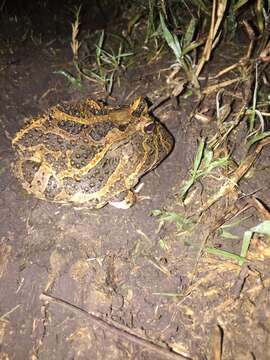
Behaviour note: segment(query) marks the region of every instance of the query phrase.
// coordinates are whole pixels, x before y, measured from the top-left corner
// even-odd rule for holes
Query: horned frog
[[[115,207],[128,208],[134,203],[135,197],[132,191],[143,175],[156,167],[171,152],[173,145],[173,137],[163,125],[149,115],[146,101],[138,97],[130,106],[117,108],[106,106],[89,98],[75,103],[65,103],[51,108],[41,116],[30,120],[15,136],[12,141],[12,145],[16,153],[16,159],[13,167],[14,173],[26,191],[40,199],[60,203],[71,203],[90,208],[100,208],[109,203]]]

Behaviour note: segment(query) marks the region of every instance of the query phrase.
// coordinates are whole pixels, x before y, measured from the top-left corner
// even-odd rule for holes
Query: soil
[[[79,209],[38,200],[26,193],[12,174],[11,167],[14,156],[10,140],[29,118],[64,100],[72,100],[87,96],[98,98],[107,97],[100,85],[87,82],[82,90],[72,87],[65,77],[54,71],[72,69],[72,54],[70,46],[70,30],[64,21],[46,27],[30,16],[16,16],[11,13],[2,23],[1,38],[0,89],[0,206],[0,359],[154,359],[161,360],[173,357],[181,359],[235,359],[239,360],[270,359],[270,297],[269,244],[263,236],[254,236],[248,254],[249,262],[241,267],[237,262],[199,251],[205,244],[206,238],[211,246],[239,253],[244,232],[261,221],[260,214],[252,207],[243,212],[243,198],[234,193],[206,211],[201,222],[190,233],[179,228],[173,223],[160,223],[150,212],[155,209],[192,213],[197,208],[223,184],[210,177],[193,188],[185,209],[180,200],[180,188],[192,168],[198,138],[202,135],[211,137],[215,128],[212,119],[207,125],[189,117],[196,103],[195,97],[180,100],[180,105],[167,101],[154,111],[154,115],[166,125],[175,138],[174,152],[155,170],[141,178],[144,185],[134,206],[126,211],[107,206],[99,210]],[[147,96],[153,103],[165,90],[167,73],[159,70],[169,68],[170,62],[165,57],[149,65],[141,62],[127,70],[107,101],[113,104],[128,104],[138,95]],[[241,181],[239,189],[244,194],[254,194],[269,207],[269,186],[270,164],[269,149],[265,147],[249,176]],[[225,45],[207,70],[210,75],[235,62],[232,56],[239,44]],[[231,230],[237,238],[223,239],[217,225],[240,218],[246,218]],[[234,157],[239,162],[243,157],[243,149],[240,144],[246,133],[246,126],[242,125],[238,130],[239,144]],[[209,97],[202,105],[202,109],[215,109],[214,98]],[[93,314],[111,326],[104,328],[93,319]],[[149,347],[133,339],[148,340]],[[127,332],[133,334],[133,338],[126,337]],[[102,26],[102,21],[95,28]]]

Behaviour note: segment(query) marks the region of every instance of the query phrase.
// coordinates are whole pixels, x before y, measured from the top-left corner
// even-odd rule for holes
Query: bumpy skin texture
[[[40,199],[62,203],[73,203],[92,208],[100,208],[115,199],[119,198],[138,183],[141,176],[158,165],[170,152],[173,146],[173,138],[163,125],[156,121],[148,115],[146,102],[139,97],[130,107],[115,109],[100,104],[90,99],[85,100],[78,103],[59,105],[52,108],[43,116],[33,119],[15,135],[12,144],[16,152],[16,161],[14,165],[14,173],[26,190]]]

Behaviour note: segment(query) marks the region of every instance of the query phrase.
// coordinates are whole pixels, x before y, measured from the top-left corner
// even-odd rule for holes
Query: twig
[[[63,306],[75,312],[79,312],[88,318],[94,323],[105,330],[109,331],[120,337],[124,338],[131,342],[144,347],[156,354],[160,355],[167,359],[179,360],[180,359],[191,360],[190,358],[174,352],[170,349],[163,348],[163,347],[148,340],[142,338],[137,335],[130,333],[129,329],[125,327],[121,328],[112,323],[107,322],[93,314],[67,301],[53,296],[43,292],[40,296],[40,300],[52,302]]]
[[[212,50],[214,49],[217,44],[218,41],[221,33],[218,33],[221,24],[224,16],[227,4],[227,0],[219,0],[221,1],[214,0],[213,2],[212,9],[211,24],[207,40],[204,48],[203,53],[198,64],[196,68],[196,76],[198,77],[202,70],[205,64],[209,61]]]
[[[212,358],[214,360],[222,360],[223,341],[224,339],[224,332],[221,326],[217,324],[213,331],[211,342]]]
[[[270,220],[270,212],[267,207],[263,204],[260,199],[259,199],[254,196],[251,197],[251,198],[247,200],[250,205],[248,206],[253,207],[258,211],[258,212],[260,216],[263,220]]]
[[[224,81],[220,83],[213,85],[209,86],[203,90],[203,94],[208,95],[213,92],[217,91],[218,89],[223,88],[232,84],[239,81],[244,80],[240,77],[237,77],[237,78]]]
[[[17,305],[6,313],[0,316],[0,321],[6,321],[5,318],[12,313],[18,308],[22,305],[21,304],[17,304]]]
[[[241,61],[240,61],[236,63],[224,69],[223,69],[216,74],[217,75],[211,76],[210,75],[209,80],[216,79],[219,77],[220,77],[229,72],[240,66],[241,66]]]

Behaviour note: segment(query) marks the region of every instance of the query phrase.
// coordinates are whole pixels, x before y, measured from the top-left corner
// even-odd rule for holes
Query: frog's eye
[[[144,130],[147,134],[151,134],[154,130],[156,126],[154,122],[150,122],[152,123],[147,123],[149,124],[145,125]]]

